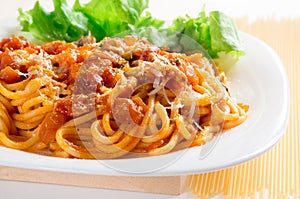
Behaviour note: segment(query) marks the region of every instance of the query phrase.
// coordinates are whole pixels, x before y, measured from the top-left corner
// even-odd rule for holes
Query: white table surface
[[[211,0],[207,1],[191,0],[149,0],[151,12],[154,16],[163,19],[171,19],[176,16],[188,13],[192,16],[195,16],[202,8],[205,3],[206,7],[206,10],[220,10],[233,17],[248,17],[250,23],[260,18],[272,17],[276,19],[291,17],[299,17],[300,15],[296,0],[254,0],[250,1],[228,0]],[[169,199],[198,198],[194,195],[187,192],[177,196],[169,195],[130,192],[124,191],[108,190],[92,188],[85,188],[69,186],[54,185],[34,183],[9,181],[0,180],[0,199],[31,199],[40,198],[47,199],[60,198],[64,199],[95,198],[121,198],[126,199],[145,198]],[[0,28],[11,28],[9,21],[4,21],[7,19],[17,18],[17,8],[21,7],[24,9],[32,8],[35,0],[13,0],[7,1],[1,0],[0,13]],[[52,1],[48,0],[41,0],[42,5],[48,6],[52,10]],[[214,199],[219,198],[224,198],[221,196],[215,196]],[[89,1],[87,0],[82,0],[82,2]],[[70,2],[74,1],[68,0]]]

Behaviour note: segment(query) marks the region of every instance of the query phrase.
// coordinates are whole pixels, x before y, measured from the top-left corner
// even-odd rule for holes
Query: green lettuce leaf
[[[76,0],[73,9],[82,13],[88,18],[89,25],[89,29],[94,36],[99,40],[107,36],[114,36],[126,31],[133,30],[136,24],[138,23],[142,26],[141,16],[142,12],[148,7],[148,0],[115,0],[111,1],[103,0],[92,0],[88,3],[83,5],[77,0]],[[148,18],[149,21],[149,15]]]
[[[141,16],[139,19],[139,20],[135,25],[135,29],[138,29],[146,27],[161,28],[165,23],[165,21],[157,19],[152,16],[150,12],[146,12],[145,16]]]
[[[86,17],[81,13],[77,12],[72,9],[67,5],[66,0],[53,0],[54,5],[54,9],[52,12],[48,12],[40,5],[39,1],[36,2],[32,10],[26,11],[19,9],[19,15],[18,19],[20,23],[22,31],[31,32],[36,39],[43,41],[63,40],[68,41],[73,41],[78,39],[79,37],[88,33],[88,21]]]
[[[156,45],[161,46],[167,45],[176,51],[185,52],[200,50],[204,52],[208,56],[216,61],[223,70],[229,70],[239,59],[244,53],[243,49],[241,49],[241,45],[235,25],[231,18],[219,11],[212,11],[207,15],[203,9],[197,17],[193,18],[187,15],[178,17],[172,21],[171,25],[168,26],[155,31],[153,30],[143,31],[143,35]]]

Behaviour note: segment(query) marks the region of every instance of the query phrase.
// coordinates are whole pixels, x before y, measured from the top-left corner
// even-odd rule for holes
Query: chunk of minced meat
[[[100,89],[103,85],[109,88],[113,88],[116,84],[119,79],[118,73],[122,72],[118,68],[118,66],[124,64],[125,60],[118,55],[112,52],[101,50],[95,50],[84,62],[81,67],[77,76],[75,86],[78,92],[88,93],[95,92],[101,92]]]
[[[112,109],[113,114],[114,118],[119,125],[122,124],[133,124],[132,121],[136,124],[141,124],[144,117],[145,111],[143,107],[136,104],[132,99],[122,98],[116,98],[114,101]]]
[[[145,59],[149,53],[150,52],[154,52],[159,50],[159,48],[154,46],[149,42],[143,39],[134,37],[132,36],[127,36],[123,38],[107,38],[101,41],[100,43],[100,47],[101,49],[114,52],[122,56],[124,59],[129,60],[133,58],[134,55],[137,59]]]
[[[91,35],[86,35],[88,36],[84,36],[80,37],[80,39],[78,41],[74,42],[77,46],[82,46],[90,44],[92,44],[96,43],[96,39],[95,37]]]
[[[81,94],[77,95],[73,95],[72,97],[56,99],[54,102],[54,111],[62,114],[66,116],[66,118],[70,119],[70,118],[79,116],[90,112],[95,110],[95,99],[96,99],[94,95],[86,95]]]

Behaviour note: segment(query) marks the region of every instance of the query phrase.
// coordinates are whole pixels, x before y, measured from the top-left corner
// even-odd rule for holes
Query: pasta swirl
[[[7,49],[0,43],[0,145],[11,148],[46,155],[68,158],[93,159],[108,159],[126,157],[133,157],[160,155],[189,147],[202,145],[211,140],[215,134],[219,133],[223,130],[233,128],[244,122],[247,116],[248,105],[234,102],[226,86],[226,76],[209,60],[200,53],[186,54],[166,51],[154,46],[146,40],[130,36],[122,38],[106,38],[99,43],[66,43],[62,41],[50,42],[40,46],[30,43],[21,36],[18,40],[24,40],[28,45],[13,49]],[[92,38],[85,41],[94,41]]]

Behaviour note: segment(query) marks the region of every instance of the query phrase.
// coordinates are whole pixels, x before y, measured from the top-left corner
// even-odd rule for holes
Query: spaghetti
[[[91,36],[84,37],[74,43],[68,43],[61,41],[50,42],[43,45],[36,45],[29,42],[23,37],[13,36],[0,41],[0,144],[10,148],[46,155],[69,158],[98,159],[110,159],[132,154],[140,156],[151,155],[159,155],[189,147],[203,145],[224,129],[232,128],[240,124],[245,120],[248,106],[241,103],[235,103],[226,87],[226,78],[223,72],[219,70],[205,57],[201,53],[185,54],[167,51],[154,46],[144,39],[128,36],[121,38],[106,38],[97,44]]]

